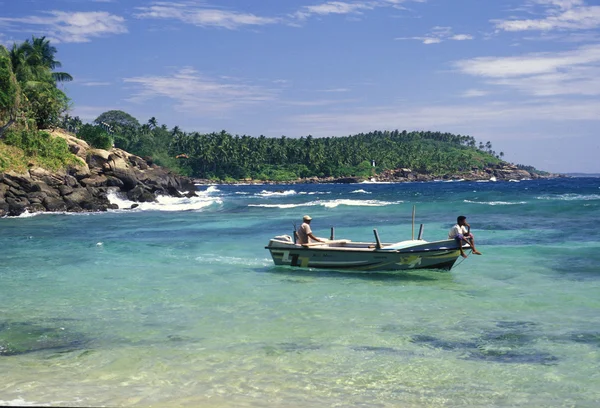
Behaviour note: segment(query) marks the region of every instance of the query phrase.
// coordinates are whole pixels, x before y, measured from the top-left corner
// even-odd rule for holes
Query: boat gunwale
[[[271,251],[275,250],[286,251],[298,251],[303,252],[312,251],[325,252],[323,251],[346,252],[356,252],[363,253],[365,252],[383,254],[391,254],[408,253],[412,254],[419,253],[432,253],[438,251],[459,251],[458,245],[452,246],[441,246],[435,247],[436,243],[451,242],[451,240],[430,241],[432,242],[425,241],[421,244],[398,249],[386,249],[385,245],[395,245],[391,243],[382,244],[382,248],[377,248],[376,243],[370,242],[350,242],[350,246],[341,245],[339,246],[328,246],[326,242],[321,246],[318,245],[307,247],[301,245],[277,241],[283,246],[271,246],[272,239],[265,248]],[[430,248],[417,248],[426,245],[433,245],[434,247]]]

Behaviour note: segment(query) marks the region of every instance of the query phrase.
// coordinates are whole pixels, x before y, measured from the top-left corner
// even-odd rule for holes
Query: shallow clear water
[[[0,405],[274,407],[358,407],[561,406],[596,407],[600,399],[600,179],[570,179],[493,183],[458,182],[442,183],[264,186],[199,186],[201,197],[191,200],[168,200],[136,210],[80,215],[50,214],[0,220]],[[312,226],[318,236],[328,237],[333,225],[338,239],[371,240],[373,227],[387,243],[411,238],[412,205],[417,206],[417,224],[425,223],[425,240],[443,239],[459,214],[467,215],[483,256],[471,256],[448,273],[429,271],[374,275],[274,267],[264,246],[274,235],[289,234],[306,212],[314,218]]]

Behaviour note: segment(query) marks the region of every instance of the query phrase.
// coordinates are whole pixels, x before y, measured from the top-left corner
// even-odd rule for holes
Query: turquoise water
[[[560,406],[597,407],[600,401],[600,178],[575,178],[541,181],[269,186],[198,186],[200,198],[182,200],[166,199],[140,209],[99,214],[49,214],[0,220],[0,405],[271,407],[474,407],[489,406],[522,407]],[[459,214],[467,215],[483,256],[471,256],[449,272],[426,271],[372,275],[274,267],[265,246],[274,235],[289,234],[304,214],[312,215],[315,234],[327,238],[333,225],[338,239],[371,240],[373,227],[387,243],[410,238],[413,204],[418,224],[425,224],[424,239],[443,239]]]

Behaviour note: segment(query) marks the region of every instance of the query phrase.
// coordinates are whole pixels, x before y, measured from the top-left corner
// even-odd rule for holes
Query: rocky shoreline
[[[110,202],[107,195],[112,191],[119,193],[131,201],[138,202],[155,201],[157,196],[164,195],[183,197],[181,192],[188,191],[187,196],[195,196],[195,186],[191,179],[182,177],[143,159],[119,149],[114,148],[109,151],[98,149],[93,149],[84,141],[60,132],[53,132],[55,137],[65,137],[71,152],[77,156],[79,164],[69,166],[66,170],[54,172],[33,166],[23,173],[8,172],[0,175],[0,216],[18,216],[26,212],[32,213],[41,212],[96,212],[119,208]]]
[[[474,168],[469,172],[451,175],[437,176],[415,172],[410,169],[406,168],[385,171],[369,178],[365,177],[343,177],[339,178],[329,177],[324,178],[314,177],[282,182],[246,179],[233,182],[202,179],[194,179],[194,184],[272,184],[276,185],[281,184],[313,184],[336,183],[344,184],[368,182],[393,183],[413,182],[448,181],[461,181],[459,180],[470,181],[488,180],[495,181],[516,181],[534,179],[540,179],[568,177],[564,175],[549,173],[541,175],[521,169],[514,165],[508,163],[504,163],[493,167],[487,167],[483,169]]]

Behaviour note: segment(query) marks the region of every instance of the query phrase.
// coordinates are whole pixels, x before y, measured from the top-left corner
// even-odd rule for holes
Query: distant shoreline
[[[275,185],[298,184],[330,184],[393,183],[434,182],[445,182],[452,181],[456,182],[465,181],[496,182],[504,182],[543,179],[564,178],[575,177],[567,174],[550,174],[546,175],[530,174],[528,176],[516,177],[507,177],[499,178],[495,176],[481,177],[478,175],[467,174],[469,175],[449,175],[436,177],[427,175],[416,175],[413,177],[400,177],[392,178],[375,176],[371,178],[361,177],[341,177],[337,178],[331,177],[311,177],[285,181],[244,179],[238,180],[221,180],[199,179],[192,179],[193,183],[197,185],[232,185],[236,184],[253,185]]]
[[[565,178],[570,177],[573,175],[551,173],[541,174],[533,173],[520,169],[513,165],[506,165],[495,168],[487,168],[483,170],[478,169],[469,173],[461,174],[455,174],[439,176],[418,173],[408,169],[404,169],[388,170],[371,177],[326,177],[322,178],[318,177],[300,178],[301,179],[282,181],[245,179],[233,180],[220,180],[196,178],[191,180],[198,185],[208,185],[212,184],[229,185],[235,184],[262,185],[311,184],[333,184],[386,183],[427,182],[452,181],[488,181],[492,182],[499,181],[516,181],[538,179]]]
[[[579,173],[575,172],[577,173],[565,173],[564,175],[568,177],[585,177],[596,178],[600,178],[600,173]]]

